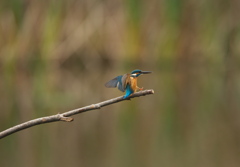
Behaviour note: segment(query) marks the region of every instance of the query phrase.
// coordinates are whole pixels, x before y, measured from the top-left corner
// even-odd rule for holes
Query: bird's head
[[[135,71],[134,69],[131,73],[131,77],[137,77],[141,75],[142,74],[148,74],[152,72],[150,71],[144,71],[137,69]]]

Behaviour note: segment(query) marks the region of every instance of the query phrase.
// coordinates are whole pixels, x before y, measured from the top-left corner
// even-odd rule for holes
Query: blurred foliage
[[[240,102],[240,74],[240,23],[239,18],[240,2],[236,0],[205,0],[201,1],[187,0],[126,0],[122,1],[98,0],[85,1],[81,0],[53,0],[47,1],[27,0],[23,1],[13,0],[8,1],[4,0],[0,2],[0,108],[0,131],[15,125],[38,117],[50,115],[106,100],[123,94],[116,89],[106,89],[103,84],[115,76],[137,69],[153,71],[152,75],[142,76],[139,80],[139,87],[155,89],[155,94],[112,105],[99,110],[77,115],[73,123],[53,123],[30,128],[0,140],[0,165],[9,167],[56,166],[98,166],[103,167],[138,166],[157,167],[161,166],[196,167],[200,166],[211,167],[240,166]]]

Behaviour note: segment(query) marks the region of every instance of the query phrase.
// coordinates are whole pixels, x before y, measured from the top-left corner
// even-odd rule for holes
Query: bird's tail
[[[127,84],[126,89],[126,93],[123,97],[123,99],[125,99],[129,97],[133,92],[133,91],[130,86],[131,85]]]

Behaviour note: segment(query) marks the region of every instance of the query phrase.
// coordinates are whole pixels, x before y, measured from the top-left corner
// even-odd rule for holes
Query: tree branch
[[[61,114],[59,114],[43,117],[31,120],[21,124],[15,126],[0,132],[0,139],[19,131],[29,128],[36,125],[53,122],[60,121],[70,122],[74,120],[73,118],[69,117],[70,116],[74,115],[88,111],[92,110],[99,109],[102,107],[116,103],[122,101],[126,100],[130,100],[131,98],[148,95],[150,94],[154,94],[154,90],[150,89],[152,90],[146,90],[137,92],[133,94],[128,98],[127,99],[123,99],[123,96],[122,96],[105,101],[80,108],[68,111]]]

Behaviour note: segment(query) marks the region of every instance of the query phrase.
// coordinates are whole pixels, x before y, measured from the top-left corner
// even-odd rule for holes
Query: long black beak
[[[153,72],[150,71],[141,71],[141,74],[149,74]]]

